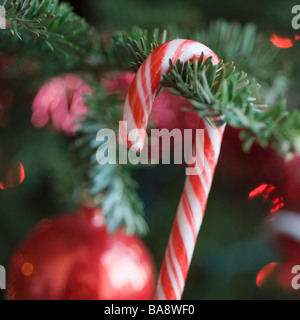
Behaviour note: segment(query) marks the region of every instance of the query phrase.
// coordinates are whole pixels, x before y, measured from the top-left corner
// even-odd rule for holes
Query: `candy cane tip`
[[[131,145],[130,150],[137,152],[142,152],[142,151],[144,147],[144,144],[141,140],[139,141],[133,145]]]
[[[124,138],[124,135],[122,135],[122,131],[119,131],[118,138],[118,143],[123,146],[131,150],[131,151],[138,152],[142,152],[142,151],[144,147],[143,137],[139,136],[139,140],[133,144],[130,140]]]

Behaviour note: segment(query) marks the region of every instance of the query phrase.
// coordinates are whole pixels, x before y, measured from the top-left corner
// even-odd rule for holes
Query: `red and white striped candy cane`
[[[198,42],[190,40],[176,39],[163,44],[154,50],[144,62],[138,71],[131,85],[126,99],[121,121],[127,121],[127,131],[124,126],[120,125],[119,135],[120,143],[131,148],[136,151],[140,151],[143,149],[147,126],[153,103],[160,86],[163,75],[167,73],[170,67],[169,64],[169,60],[172,59],[174,65],[179,58],[182,62],[186,62],[195,58],[199,58],[202,53],[204,53],[204,60],[211,56],[213,63],[217,64],[220,61],[214,52],[204,45]],[[134,129],[140,129],[139,140],[133,146],[131,141],[128,138],[128,132]]]
[[[198,173],[198,175],[191,175],[187,176],[175,219],[162,265],[154,298],[158,300],[177,300],[181,299],[185,284],[186,277],[188,272],[198,234],[202,223],[207,201],[213,178],[215,169],[218,159],[224,130],[224,126],[217,128],[213,128],[204,120],[200,120],[200,129],[204,129],[204,164],[203,171]],[[201,150],[196,148],[196,152]]]
[[[197,237],[202,221],[213,177],[219,154],[224,128],[224,127],[216,129],[208,125],[206,121],[200,119],[200,129],[204,129],[204,158],[203,171],[198,170],[198,174],[188,176],[185,185],[167,248],[159,278],[155,299],[180,299],[184,288],[185,281],[194,249]],[[164,74],[168,72],[170,59],[175,63],[179,58],[183,63],[199,57],[204,53],[204,58],[212,57],[212,63],[217,64],[219,60],[215,53],[202,44],[191,40],[176,39],[168,42],[155,49],[142,65],[138,71],[132,83],[127,96],[122,117],[122,121],[127,121],[127,128],[122,126],[119,131],[120,143],[138,151],[143,149],[148,121],[154,100]],[[143,129],[139,131],[139,140],[133,146],[128,137],[128,132],[134,129]],[[195,148],[196,152],[200,148]]]

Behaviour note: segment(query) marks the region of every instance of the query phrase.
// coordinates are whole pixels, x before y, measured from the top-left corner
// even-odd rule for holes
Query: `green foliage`
[[[163,87],[169,88],[172,92],[188,99],[200,112],[200,116],[205,117],[210,123],[210,118],[222,116],[223,121],[218,121],[217,126],[226,122],[231,126],[243,129],[241,137],[244,141],[244,150],[248,150],[255,140],[263,147],[271,146],[282,153],[287,154],[300,151],[298,138],[300,125],[299,112],[296,110],[291,113],[287,112],[283,101],[271,108],[254,102],[260,87],[254,78],[249,78],[244,71],[238,71],[232,63],[221,63],[215,67],[208,58],[204,63],[202,55],[199,61],[184,64],[179,61],[174,65],[170,61],[170,70],[161,83]],[[277,57],[278,49],[267,43],[261,34],[257,33],[256,29],[251,23],[243,28],[238,24],[231,25],[221,20],[210,28],[207,39],[217,39],[214,46],[219,45],[219,50],[226,56],[230,54],[234,57],[242,56],[239,61],[248,59],[249,67],[261,58],[262,62],[258,64],[260,70],[272,65],[274,70],[275,56],[280,66],[281,60]],[[133,58],[132,68],[136,71],[139,66],[157,46],[168,39],[166,31],[159,33],[156,29],[152,34],[135,27],[128,35],[120,33],[113,36],[111,42],[111,47],[119,49],[110,51],[110,56],[114,56],[117,64],[120,59],[120,55],[122,51],[122,57]],[[164,39],[155,45],[154,39]],[[278,113],[279,105],[282,111]],[[224,45],[228,42],[228,48]]]
[[[272,44],[267,35],[259,32],[256,25],[252,23],[248,23],[243,25],[237,22],[230,22],[220,19],[211,23],[207,30],[195,31],[189,34],[190,38],[205,44],[210,48],[220,57],[225,61],[233,61],[238,68],[245,71],[251,77],[255,78],[261,84],[261,89],[255,93],[256,97],[261,100],[270,105],[274,104],[279,100],[285,97],[290,83],[292,68],[292,60],[285,55],[283,55],[281,50]]]
[[[300,152],[299,140],[300,134],[300,114],[298,110],[291,112],[287,111],[285,102],[283,101],[273,107],[268,107],[264,105],[255,104],[256,99],[252,96],[259,86],[254,79],[249,80],[243,71],[237,71],[232,63],[225,63],[221,62],[217,65],[213,65],[210,58],[203,62],[203,54],[198,61],[188,62],[186,65],[178,60],[175,66],[170,59],[170,72],[164,76],[162,83],[163,87],[171,88],[172,92],[184,97],[190,101],[200,112],[201,116],[207,119],[210,123],[215,122],[216,125],[221,125],[226,122],[233,127],[241,128],[240,136],[244,141],[244,150],[248,151],[253,143],[256,141],[264,148],[270,146],[286,155],[295,152]],[[215,121],[216,117],[222,118]]]
[[[90,34],[92,31],[88,24],[84,20],[74,13],[72,7],[65,3],[59,4],[59,0],[1,0],[0,5],[4,6],[6,10],[7,25],[10,32],[13,37],[17,37],[21,41],[25,39],[28,42],[41,42],[47,45],[51,51],[55,51],[67,54],[85,54],[85,48],[89,43]]]
[[[145,30],[138,27],[133,27],[129,33],[123,32],[117,32],[112,35],[110,42],[108,46],[103,42],[102,47],[103,55],[108,63],[113,66],[117,66],[121,68],[130,69],[136,72],[140,66],[147,57],[154,49],[168,40],[170,40],[170,37],[167,38],[167,31],[163,30],[161,33],[159,29],[154,29],[153,31]]]
[[[222,19],[220,19],[212,23],[211,23],[207,30],[203,30],[191,33],[191,38],[197,41],[204,43],[216,53],[220,57],[225,61],[234,61],[237,67],[256,77],[256,78],[268,80],[272,78],[282,67],[283,62],[280,56],[280,49],[274,46],[269,40],[266,35],[259,32],[256,25],[249,23],[244,26],[236,22],[231,23]]]
[[[248,151],[255,140],[264,147],[270,145],[285,154],[299,150],[300,118],[298,110],[287,113],[284,101],[271,108],[256,102],[255,96],[264,101],[265,91],[259,96],[259,86],[254,78],[258,77],[264,88],[273,89],[272,100],[286,93],[289,64],[280,57],[279,50],[271,45],[267,38],[258,32],[253,24],[243,26],[220,20],[211,24],[208,30],[194,32],[180,31],[172,28],[168,32],[155,29],[151,31],[135,27],[129,32],[115,32],[108,41],[103,37],[102,41],[85,21],[75,14],[69,5],[53,0],[0,0],[0,4],[5,6],[8,20],[8,29],[0,33],[0,52],[5,53],[20,53],[20,59],[25,59],[30,56],[42,61],[41,52],[51,52],[52,61],[48,55],[43,62],[54,61],[62,54],[70,60],[75,57],[81,57],[80,62],[69,67],[77,66],[89,74],[89,78],[98,79],[106,70],[123,69],[136,71],[155,48],[161,44],[178,36],[203,42],[210,47],[221,57],[228,61],[234,60],[237,68],[231,63],[212,64],[211,59],[204,60],[203,54],[199,61],[170,63],[170,72],[165,75],[161,84],[172,92],[189,100],[199,112],[199,116],[203,117],[212,125],[219,126],[225,122],[234,127],[241,128],[241,138],[244,142],[244,149]],[[110,128],[117,132],[123,102],[108,94],[98,85],[94,85],[96,91],[87,100],[91,110],[84,122],[75,143],[81,159],[79,165],[85,173],[82,178],[82,185],[89,190],[90,196],[99,200],[97,204],[103,207],[108,227],[114,232],[123,223],[128,232],[144,234],[147,229],[143,216],[143,206],[136,191],[137,186],[131,178],[129,166],[111,165],[99,165],[95,156],[97,149],[104,143],[96,140],[97,132],[103,128]],[[27,53],[22,56],[23,48],[26,48]],[[66,64],[65,59],[56,65]]]
[[[147,225],[143,217],[144,213],[144,207],[136,191],[138,186],[131,177],[129,167],[118,164],[110,164],[100,165],[97,160],[96,155],[97,150],[103,146],[106,141],[95,140],[99,130],[109,128],[113,130],[117,136],[118,125],[121,115],[120,109],[117,107],[119,100],[114,96],[107,95],[103,89],[99,86],[95,85],[96,91],[93,95],[86,97],[91,110],[79,131],[80,137],[76,139],[75,145],[86,168],[85,182],[84,184],[89,193],[90,197],[96,199],[97,205],[101,206],[103,210],[109,230],[114,233],[122,224],[128,233],[137,233],[143,236],[147,231]]]

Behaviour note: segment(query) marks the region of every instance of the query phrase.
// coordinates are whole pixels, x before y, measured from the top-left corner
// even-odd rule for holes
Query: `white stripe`
[[[203,172],[200,176],[201,177],[202,175],[204,180],[204,174],[205,172],[208,183],[207,181],[207,187],[208,189],[207,194],[210,191],[212,178],[212,173],[211,169],[209,165],[209,161],[205,155],[204,169]]]
[[[126,147],[127,147],[127,129],[122,120],[122,123],[119,123],[119,131],[118,133],[119,143]]]
[[[195,193],[193,188],[190,183],[190,179],[187,178],[186,181],[185,187],[188,200],[189,201],[193,216],[194,216],[195,223],[196,233],[197,234],[199,230],[202,223],[203,210],[202,209],[198,199]]]
[[[169,258],[167,253],[166,251],[165,258],[166,258],[165,263],[166,261],[166,266],[170,280],[171,280],[173,289],[177,300],[178,300],[181,294],[180,292],[180,288],[178,288],[176,280],[171,267]]]
[[[130,107],[129,101],[129,97],[127,96],[124,107],[123,114],[123,121],[127,121],[127,127],[128,133],[132,130],[137,128],[135,121],[133,117],[132,111]]]
[[[203,132],[202,130],[197,130],[196,135],[196,142],[194,143],[198,144],[195,146],[196,152],[196,158],[200,158],[201,162],[204,162],[202,163],[201,164],[201,169],[198,165],[196,168],[198,176],[199,176],[202,183],[206,192],[210,191],[209,190],[209,189],[203,178],[203,174],[205,171],[205,165],[206,161],[205,154],[205,133],[204,131],[204,136],[202,136]],[[203,144],[202,148],[200,148],[200,141],[202,145]],[[201,154],[199,154],[199,151],[201,151]]]
[[[181,61],[185,62],[191,59],[195,56],[200,56],[202,52],[203,52],[206,57],[208,57],[211,55],[212,51],[206,46],[202,44],[197,42],[193,42],[187,47],[185,49],[179,58]]]
[[[169,244],[170,253],[171,255],[173,264],[176,271],[177,276],[179,281],[180,287],[180,291],[181,293],[184,287],[184,278],[182,272],[182,271],[178,262],[176,256],[173,245],[172,237],[170,237]]]
[[[125,103],[125,105],[123,113],[123,121],[127,121],[127,139],[130,132],[131,130],[136,129],[140,129],[138,128],[137,128],[132,112],[129,105],[128,97],[127,96]],[[134,149],[135,151],[139,151],[143,149],[145,137],[141,136],[140,135],[140,139],[138,143],[134,143],[134,148],[131,149]],[[126,145],[127,141],[122,144]]]
[[[281,211],[278,217],[275,221],[271,222],[270,221],[270,226],[276,231],[280,233],[285,234],[289,236],[295,240],[300,242],[300,215],[296,213],[288,211]]]
[[[190,262],[193,254],[194,248],[194,242],[193,233],[186,216],[183,208],[182,201],[180,201],[176,216],[177,222],[179,229],[184,245],[188,258],[188,262]]]
[[[213,128],[209,126],[208,124],[206,127],[206,129],[207,133],[212,145],[214,151],[215,157],[215,161],[216,163],[220,152],[221,142],[221,137],[219,132],[217,128]],[[208,129],[208,125],[209,127]]]
[[[159,278],[157,285],[156,291],[157,299],[158,300],[166,300],[166,297],[161,283],[161,279]]]
[[[204,164],[204,169],[200,172],[198,174],[200,180],[206,194],[208,194],[210,189],[210,186],[207,185],[205,180],[203,174],[204,173],[206,168],[205,169],[205,165]],[[205,157],[204,163],[206,163],[207,162]]]
[[[152,92],[152,83],[153,79],[151,77],[151,67],[152,55],[150,55],[147,59],[145,63],[146,63],[145,70],[145,76],[147,89],[147,93],[149,98],[149,103],[152,102],[155,98],[156,94]],[[151,103],[149,111],[151,112],[152,104],[153,103]]]
[[[163,74],[167,73],[170,67],[169,64],[169,60],[172,59],[176,51],[181,44],[187,40],[180,39],[176,39],[174,40],[169,42],[167,46],[167,49],[164,56],[162,60],[161,69],[162,67],[162,75],[161,79],[162,81]]]
[[[146,127],[148,122],[149,117],[148,108],[146,103],[146,99],[144,91],[142,84],[143,80],[142,79],[143,76],[141,70],[143,68],[140,68],[137,73],[137,82],[136,80],[137,86],[138,94],[142,104],[144,112],[146,123]],[[146,128],[141,128],[144,129]]]

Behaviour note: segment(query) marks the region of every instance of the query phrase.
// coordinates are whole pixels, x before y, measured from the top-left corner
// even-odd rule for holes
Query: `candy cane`
[[[143,149],[145,138],[147,125],[154,100],[159,89],[163,75],[167,73],[170,67],[169,64],[169,60],[172,59],[174,65],[179,58],[182,62],[186,62],[195,58],[199,58],[202,53],[204,53],[204,60],[211,56],[213,63],[217,64],[220,61],[214,52],[204,45],[198,42],[190,40],[176,39],[163,44],[154,50],[151,55],[147,58],[139,69],[131,85],[126,99],[121,121],[127,121],[127,130],[122,124],[119,131],[120,143],[131,148],[136,151],[140,151]],[[128,138],[128,132],[135,129],[140,129],[138,137],[139,139],[133,146],[132,143]]]
[[[181,298],[197,238],[202,223],[208,197],[212,182],[215,169],[217,163],[224,130],[224,126],[217,129],[213,128],[204,120],[200,120],[200,128],[204,130],[204,166],[202,174],[187,176],[175,219],[164,258],[159,277],[155,295],[155,299],[164,300],[177,300]]]
[[[159,278],[155,299],[180,299],[184,288],[185,281],[194,249],[197,237],[202,221],[220,149],[224,127],[216,129],[209,126],[204,120],[200,120],[200,128],[205,129],[204,144],[205,142],[204,168],[203,173],[199,171],[197,175],[191,175],[187,177],[185,185],[167,248]],[[168,42],[155,49],[142,65],[138,71],[130,87],[125,104],[122,117],[122,122],[127,121],[127,127],[121,126],[119,132],[119,137],[120,143],[129,147],[136,151],[142,151],[146,135],[146,129],[153,103],[163,77],[169,70],[169,61],[171,58],[174,65],[179,58],[183,63],[200,57],[203,52],[205,59],[212,56],[212,62],[216,65],[219,61],[218,57],[207,47],[200,43],[190,40],[177,39]],[[137,142],[133,145],[128,136],[128,132],[134,129],[139,129]],[[197,152],[198,148],[194,148]]]

